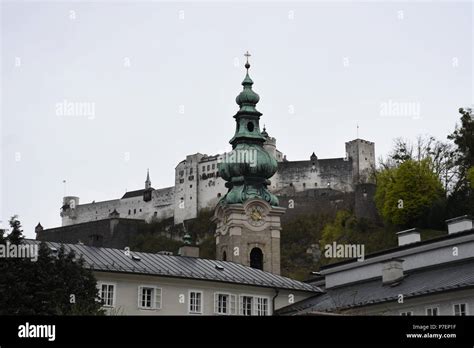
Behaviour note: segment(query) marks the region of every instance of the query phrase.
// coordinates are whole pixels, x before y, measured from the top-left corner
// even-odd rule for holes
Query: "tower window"
[[[247,124],[247,128],[249,132],[253,132],[254,130],[254,126],[253,122],[248,122]]]
[[[215,167],[215,164],[212,164],[212,168],[214,171]]]
[[[221,193],[217,193],[217,197],[220,198],[221,197]]]
[[[128,213],[129,216],[131,214],[131,210],[129,208]]]
[[[205,171],[205,166],[202,166],[202,171]]]
[[[134,209],[134,214],[136,214],[136,209]]]
[[[306,183],[303,183],[303,188],[307,187],[306,186]]]
[[[256,247],[252,249],[250,253],[250,267],[258,269],[263,270],[263,254],[261,249],[257,247]]]
[[[210,168],[210,165],[207,165],[207,169],[209,172]]]
[[[227,261],[227,258],[226,251],[223,251],[222,258],[223,261]]]
[[[192,184],[191,183],[190,188],[192,188]]]

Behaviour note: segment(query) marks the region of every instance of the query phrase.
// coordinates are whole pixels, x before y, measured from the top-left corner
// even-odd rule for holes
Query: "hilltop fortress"
[[[203,209],[214,209],[219,200],[228,192],[224,181],[220,176],[216,165],[226,154],[209,156],[204,154],[196,153],[179,162],[175,169],[175,186],[156,189],[152,187],[149,172],[147,175],[144,188],[127,192],[119,199],[81,204],[78,196],[64,196],[60,215],[62,219],[62,226],[66,226],[116,217],[147,221],[173,218],[176,225],[186,220],[196,218],[199,211]],[[266,138],[264,149],[278,161],[278,170],[270,180],[269,190],[277,196],[286,196],[307,191],[319,190],[323,191],[332,190],[336,192],[356,192],[360,184],[370,183],[370,171],[375,165],[375,147],[373,142],[357,139],[345,143],[345,157],[325,159],[320,159],[313,153],[307,160],[291,161],[276,147],[276,139],[268,134],[264,128],[261,134]]]

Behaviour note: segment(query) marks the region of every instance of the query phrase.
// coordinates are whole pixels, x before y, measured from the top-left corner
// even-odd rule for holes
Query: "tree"
[[[381,170],[377,175],[377,187],[375,197],[375,202],[380,214],[386,222],[404,227],[413,227],[418,220],[428,211],[432,205],[444,196],[444,192],[440,181],[436,174],[432,172],[432,165],[429,159],[424,159],[420,161],[407,160],[399,165],[399,167]]]
[[[451,192],[454,188],[457,181],[458,172],[458,168],[454,160],[455,152],[453,144],[449,142],[443,142],[431,136],[423,136],[419,135],[414,143],[404,138],[396,138],[394,141],[394,148],[389,155],[388,165],[382,166],[385,168],[393,168],[407,161],[420,161],[426,159],[430,159],[430,165],[431,169],[438,177],[441,182],[446,193]]]
[[[6,258],[0,262],[0,306],[0,315],[63,315],[78,314],[89,315],[102,314],[101,303],[97,301],[98,297],[98,292],[95,279],[91,270],[85,267],[84,260],[76,257],[72,251],[67,252],[63,246],[54,254],[43,241],[39,246],[36,260],[23,258]],[[8,242],[19,246],[24,243],[20,222],[15,215],[10,221],[11,232],[2,243],[4,246]]]
[[[12,244],[16,244],[17,245],[22,243],[23,237],[21,228],[21,224],[19,220],[17,215],[13,215],[9,221],[9,224],[11,228],[11,233],[7,236],[7,240]]]
[[[471,108],[460,108],[459,112],[461,115],[461,126],[456,125],[455,131],[447,137],[456,144],[454,161],[458,167],[458,180],[454,189],[448,200],[449,212],[450,217],[474,213],[474,198],[473,189],[471,183],[472,174],[471,169],[474,165],[474,126],[473,113]]]

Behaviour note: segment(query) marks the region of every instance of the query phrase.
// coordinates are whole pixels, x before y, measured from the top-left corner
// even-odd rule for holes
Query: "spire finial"
[[[247,51],[244,55],[246,58],[246,62],[245,67],[247,70],[247,72],[250,67],[249,61],[249,57],[252,55]]]
[[[149,168],[147,168],[147,175],[145,183],[145,189],[147,189],[151,188],[151,182],[149,174]]]

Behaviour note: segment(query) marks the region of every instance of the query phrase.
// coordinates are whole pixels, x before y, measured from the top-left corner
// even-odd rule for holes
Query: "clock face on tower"
[[[265,223],[265,219],[264,210],[262,207],[258,206],[253,206],[248,209],[247,214],[247,221],[253,226],[260,226],[264,224]]]

